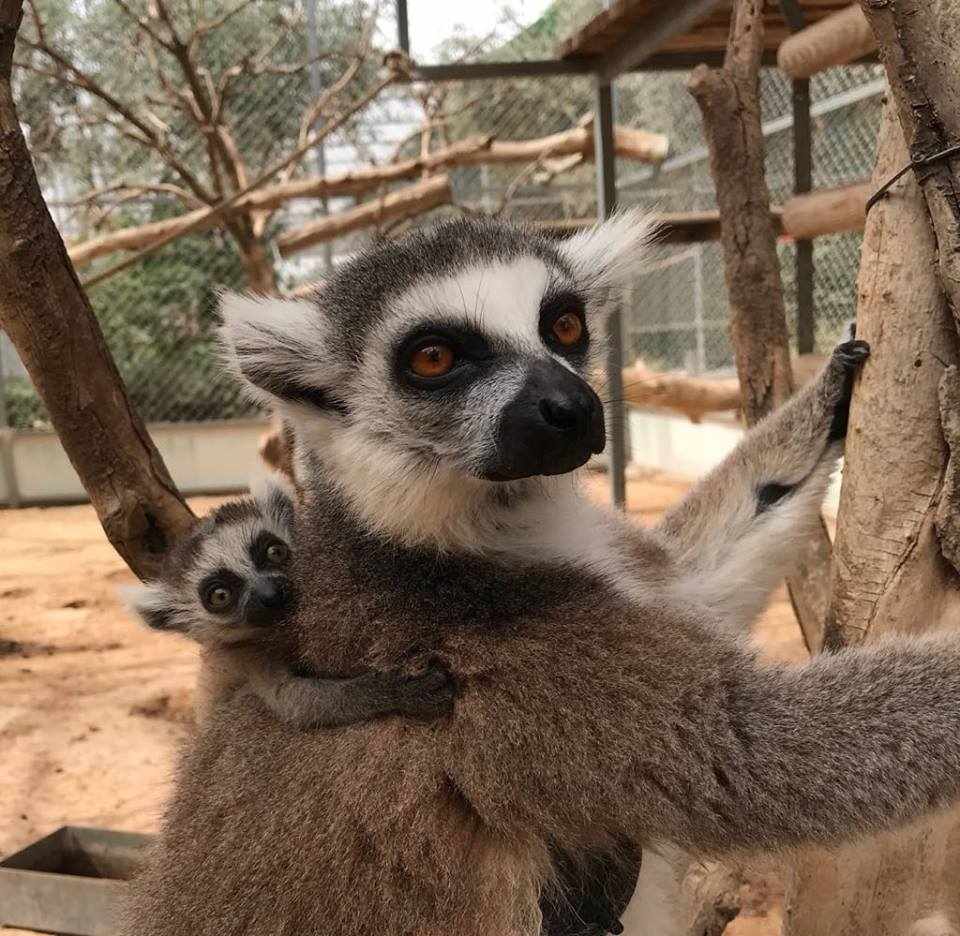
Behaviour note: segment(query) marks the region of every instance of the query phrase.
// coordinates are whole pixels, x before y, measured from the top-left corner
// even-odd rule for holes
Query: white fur
[[[650,245],[657,233],[655,218],[651,212],[634,208],[619,212],[606,221],[575,235],[560,244],[560,250],[572,268],[577,280],[586,283],[593,289],[604,290],[624,285],[641,271],[641,266]]]

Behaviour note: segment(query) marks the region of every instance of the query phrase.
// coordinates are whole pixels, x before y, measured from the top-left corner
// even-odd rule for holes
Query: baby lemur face
[[[202,643],[234,643],[255,637],[293,611],[296,594],[290,576],[293,500],[279,479],[268,484],[253,497],[225,503],[209,514],[170,553],[160,579],[130,590],[126,599],[147,625],[155,629],[180,632]]]
[[[450,475],[462,483],[513,482],[525,478],[569,472],[603,449],[605,440],[602,404],[585,379],[601,350],[601,313],[611,291],[648,239],[650,227],[639,215],[625,215],[593,231],[559,244],[527,231],[491,222],[457,221],[373,247],[338,268],[311,303],[229,296],[223,300],[224,339],[230,361],[258,398],[282,409],[308,447],[337,458],[341,469],[361,469],[376,459],[388,477],[427,478],[441,485]]]

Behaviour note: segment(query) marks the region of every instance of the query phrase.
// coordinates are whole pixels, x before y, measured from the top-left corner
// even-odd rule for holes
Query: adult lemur
[[[263,480],[254,497],[226,502],[215,509],[172,549],[157,581],[124,590],[129,605],[151,629],[183,634],[199,643],[204,653],[203,684],[198,689],[198,722],[210,716],[209,704],[236,691],[250,692],[284,723],[300,728],[342,726],[396,712],[428,719],[450,713],[454,689],[448,673],[434,665],[416,676],[396,670],[365,673],[348,678],[325,678],[304,674],[296,653],[294,634],[285,624],[293,614],[297,592],[289,573],[294,512],[292,490],[277,476]]]
[[[765,664],[725,629],[742,630],[787,569],[798,539],[814,519],[842,429],[848,379],[865,348],[843,345],[818,381],[749,434],[738,450],[653,532],[639,531],[579,498],[572,472],[605,444],[601,402],[584,380],[609,294],[635,271],[649,232],[642,219],[627,214],[562,244],[494,223],[456,222],[369,249],[341,266],[311,303],[231,298],[224,303],[226,344],[238,374],[295,425],[304,502],[298,520],[299,641],[303,656],[320,671],[350,675],[359,667],[411,666],[439,654],[461,682],[452,717],[420,725],[397,717],[323,732],[292,732],[240,697],[220,705],[182,762],[156,864],[141,884],[128,931],[143,936],[194,934],[531,935],[540,929],[538,899],[553,877],[552,852],[615,851],[621,841],[669,843],[700,855],[836,841],[886,827],[951,801],[960,794],[960,639],[948,637],[834,653],[793,668]]]

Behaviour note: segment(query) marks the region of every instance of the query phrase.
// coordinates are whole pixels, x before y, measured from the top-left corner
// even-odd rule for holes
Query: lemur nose
[[[283,607],[288,601],[288,591],[285,584],[282,580],[259,582],[254,586],[254,598],[262,607],[274,609]]]
[[[563,431],[573,430],[586,421],[587,414],[584,407],[578,405],[576,401],[568,397],[546,398],[540,400],[539,407],[541,415],[548,424]]]

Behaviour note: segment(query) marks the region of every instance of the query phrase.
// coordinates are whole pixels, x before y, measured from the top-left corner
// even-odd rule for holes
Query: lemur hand
[[[845,438],[848,426],[849,411],[854,377],[858,369],[870,354],[870,347],[867,342],[853,339],[843,342],[835,347],[830,361],[821,377],[822,391],[826,396],[825,403],[832,408],[833,414],[827,440],[832,442]]]
[[[397,673],[396,691],[397,711],[413,717],[427,720],[449,715],[453,709],[453,703],[457,693],[457,685],[455,677],[441,661],[433,659],[428,662],[425,672],[412,675]]]

